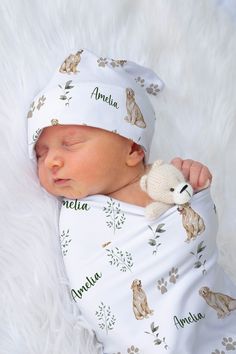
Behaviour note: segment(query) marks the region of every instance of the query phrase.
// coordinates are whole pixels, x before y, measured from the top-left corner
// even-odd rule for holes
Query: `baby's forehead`
[[[51,139],[63,139],[61,138],[67,139],[86,134],[98,135],[100,133],[105,131],[102,129],[89,126],[85,125],[68,125],[64,124],[66,125],[58,125],[46,127],[42,129],[41,133],[38,138],[36,143],[35,146],[36,147],[40,146]]]
[[[72,137],[79,133],[78,132],[82,130],[80,125],[55,125],[55,126],[51,126],[43,128],[40,135],[39,136],[36,143],[36,146],[39,146],[42,141],[47,140],[54,137],[57,138],[65,136],[70,137]]]

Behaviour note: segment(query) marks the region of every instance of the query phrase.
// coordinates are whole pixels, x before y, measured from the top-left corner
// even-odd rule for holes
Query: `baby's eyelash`
[[[66,146],[72,146],[80,143],[78,142],[80,141],[74,141],[70,142],[64,142],[63,145]]]

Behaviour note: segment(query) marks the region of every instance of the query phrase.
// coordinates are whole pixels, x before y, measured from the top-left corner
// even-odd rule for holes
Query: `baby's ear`
[[[137,165],[142,161],[143,161],[145,155],[142,147],[136,143],[132,141],[129,154],[127,158],[127,165],[131,167],[133,167]]]

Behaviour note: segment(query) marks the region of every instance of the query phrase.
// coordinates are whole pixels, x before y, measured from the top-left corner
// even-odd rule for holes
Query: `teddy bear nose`
[[[170,188],[170,191],[173,192],[174,192],[174,188]]]
[[[181,193],[187,189],[188,187],[187,183],[186,185],[184,185],[180,191],[180,193]]]

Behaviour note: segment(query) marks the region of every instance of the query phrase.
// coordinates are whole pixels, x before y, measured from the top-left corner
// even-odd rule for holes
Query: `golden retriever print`
[[[133,125],[135,125],[139,127],[140,128],[146,128],[146,124],[144,120],[143,116],[139,107],[135,101],[135,94],[132,88],[126,88],[126,104],[127,112],[128,116],[125,117],[125,120]]]
[[[145,293],[143,289],[142,288],[141,280],[137,280],[137,279],[132,282],[131,288],[133,292],[133,308],[134,314],[137,320],[140,320],[148,317],[148,315],[152,315],[153,314],[153,310],[150,309],[147,302],[147,298]]]
[[[186,242],[188,242],[195,239],[197,235],[200,235],[205,229],[205,225],[203,220],[200,215],[195,212],[191,207],[189,203],[186,203],[178,207],[178,210],[182,216],[182,223],[187,233],[187,237]]]
[[[78,72],[77,67],[80,62],[81,58],[81,53],[82,55],[83,50],[81,50],[76,53],[77,54],[72,54],[67,57],[61,66],[59,70],[59,72],[64,73],[74,73]]]
[[[224,317],[229,315],[233,310],[236,310],[236,300],[229,296],[224,294],[211,291],[208,287],[202,287],[199,291],[199,295],[203,297],[203,298],[209,306],[210,306],[215,310],[216,310],[218,318],[224,318]]]

